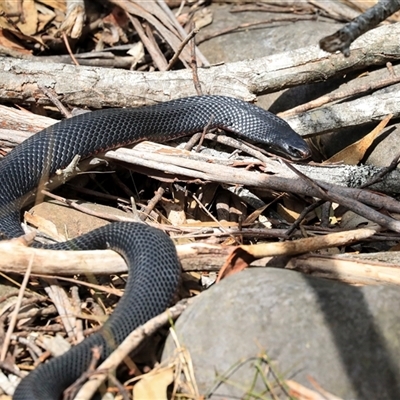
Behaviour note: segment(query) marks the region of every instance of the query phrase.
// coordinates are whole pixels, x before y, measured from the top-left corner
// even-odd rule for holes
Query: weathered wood
[[[161,72],[137,72],[121,70],[35,62],[0,57],[0,100],[31,103],[50,104],[48,100],[39,88],[40,85],[51,88],[65,105],[96,108],[107,107],[121,107],[145,105],[174,98],[196,94],[193,84],[192,72],[188,70]],[[205,94],[223,94],[254,101],[256,95],[275,91],[307,83],[320,81],[352,71],[362,69],[367,66],[384,64],[388,61],[398,59],[400,52],[397,39],[400,35],[400,24],[383,26],[367,33],[353,43],[350,58],[344,58],[342,54],[329,54],[314,46],[303,48],[253,60],[244,61],[199,69],[199,79]]]

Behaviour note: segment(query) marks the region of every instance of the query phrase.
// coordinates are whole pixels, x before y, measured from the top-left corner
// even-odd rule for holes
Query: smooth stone
[[[228,278],[200,295],[176,322],[176,331],[181,344],[188,349],[193,361],[195,377],[200,392],[205,398],[220,399],[242,398],[255,379],[254,390],[260,392],[266,389],[259,374],[256,380],[255,357],[265,352],[272,364],[284,379],[291,379],[315,391],[309,380],[310,375],[325,390],[344,399],[400,399],[400,314],[397,307],[400,302],[400,289],[395,286],[375,286],[355,287],[338,282],[308,276],[293,271],[271,268],[251,268]],[[173,342],[169,336],[162,359],[168,358],[174,351]],[[230,383],[220,383],[220,377],[234,366],[238,366],[229,378]]]

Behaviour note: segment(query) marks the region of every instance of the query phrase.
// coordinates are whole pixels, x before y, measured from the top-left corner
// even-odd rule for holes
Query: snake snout
[[[272,152],[276,153],[285,157],[288,157],[293,160],[305,160],[311,156],[311,151],[308,145],[303,138],[293,131],[290,138],[280,136],[271,143],[269,145]]]
[[[301,148],[299,147],[293,147],[289,145],[287,149],[286,150],[289,155],[295,160],[303,160],[309,158],[311,155],[311,151],[309,147],[305,144],[305,146]]]

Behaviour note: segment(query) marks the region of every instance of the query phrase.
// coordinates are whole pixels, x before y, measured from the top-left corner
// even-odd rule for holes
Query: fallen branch
[[[220,165],[211,173],[209,162],[196,161],[162,153],[158,154],[146,151],[145,155],[136,150],[137,146],[133,149],[121,149],[107,152],[106,156],[143,167],[140,171],[149,176],[155,176],[153,171],[161,169],[163,175],[180,176],[187,181],[188,177],[233,185],[244,185],[251,188],[268,189],[283,192],[288,192],[317,197],[329,201],[333,200],[383,227],[400,232],[400,222],[377,211],[362,203],[365,199],[367,203],[382,207],[382,200],[386,199],[396,207],[400,205],[396,201],[380,196],[375,197],[371,192],[335,186],[318,180],[314,186],[307,181],[301,179],[262,174],[253,171],[249,171],[228,166]]]
[[[227,258],[219,273],[217,282],[247,267],[255,260],[263,257],[280,256],[289,256],[303,254],[327,248],[349,245],[355,242],[371,237],[375,232],[375,230],[366,228],[355,230],[332,233],[322,236],[316,236],[278,243],[265,243],[254,245],[243,245],[235,247],[231,253]]]
[[[31,248],[23,245],[21,238],[0,242],[0,271],[7,272],[24,273],[28,264],[32,262],[32,274],[49,275],[63,275],[92,274],[96,275],[126,273],[127,269],[125,262],[118,254],[111,250],[76,251],[56,251],[44,249]],[[311,239],[302,239],[280,243],[270,243],[250,247],[254,258],[281,255],[293,255],[317,250],[321,248],[334,247],[371,236],[375,232],[369,228],[356,230],[332,233],[322,236],[316,236]],[[176,245],[177,252],[185,270],[191,270],[192,264],[199,265],[203,270],[204,257],[216,260],[210,264],[219,268],[233,248],[221,245],[212,245],[201,243],[192,243],[187,245]],[[188,259],[188,268],[184,267]],[[249,250],[244,245],[242,249]]]
[[[179,97],[195,94],[191,70],[185,70],[148,73],[102,68],[43,63],[0,57],[0,99],[9,102],[21,102],[37,104],[50,104],[49,99],[38,89],[39,84],[52,89],[64,105],[96,108],[109,107],[120,107],[146,105]],[[383,26],[367,33],[353,43],[350,57],[346,59],[340,54],[327,54],[316,46],[312,46],[250,61],[244,61],[206,68],[199,69],[199,78],[205,94],[222,94],[254,101],[257,94],[273,92],[281,89],[324,80],[373,65],[381,65],[398,58],[400,54],[397,39],[400,35],[400,24]]]
[[[306,257],[298,257],[289,261],[286,268],[291,269],[311,275],[330,279],[339,280],[345,283],[366,285],[377,284],[400,284],[400,269],[397,264],[391,264],[383,262],[367,260],[363,258],[359,259],[351,259],[347,256],[331,256],[309,255]]]
[[[335,33],[320,40],[320,47],[324,50],[333,53],[339,50],[348,58],[350,54],[350,46],[353,41],[367,31],[373,28],[400,9],[400,4],[398,1],[390,0],[381,0],[376,4],[370,8],[347,24]]]
[[[288,255],[295,255],[302,254],[328,248],[346,245],[371,237],[376,231],[372,229],[365,228],[355,230],[333,233],[321,236],[315,236],[296,240],[277,243],[266,243],[255,245],[243,245],[239,247],[247,252],[255,258],[255,259],[269,256]]]
[[[330,105],[293,116],[286,119],[293,129],[301,135],[314,136],[326,132],[332,132],[337,131],[345,127],[361,126],[365,124],[382,120],[387,115],[392,114],[397,119],[400,115],[400,92],[397,90],[384,93],[375,93],[355,100],[347,101],[343,103]]]
[[[124,273],[128,272],[127,267],[123,259],[118,254],[111,250],[76,251],[57,251],[33,248],[22,245],[19,239],[0,242],[0,271],[5,272],[24,274],[32,257],[32,274],[54,276],[60,275],[69,276],[82,274],[105,275]],[[198,243],[189,245],[178,245],[177,249],[183,263],[187,258],[189,265],[193,265],[194,258],[200,267],[205,258],[210,261],[210,265],[218,270],[229,250],[225,247]]]

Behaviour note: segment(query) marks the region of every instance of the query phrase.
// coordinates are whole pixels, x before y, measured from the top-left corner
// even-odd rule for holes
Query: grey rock
[[[227,34],[221,35],[200,43],[199,48],[211,64],[225,62],[225,63],[258,58],[266,56],[317,44],[322,37],[333,33],[343,25],[341,24],[321,19],[319,20],[298,21],[296,22],[288,21],[277,23],[269,23],[251,26],[247,29],[237,30]],[[294,14],[281,14],[265,12],[248,12],[232,13],[233,5],[211,4],[209,8],[213,14],[213,20],[212,24],[203,28],[196,37],[200,42],[207,36],[211,36],[230,28],[245,24],[252,24],[278,18],[294,17]],[[316,84],[306,85],[258,97],[258,105],[275,113],[286,110],[327,93],[339,84],[335,82],[324,82]]]
[[[227,34],[216,36],[219,32],[244,24],[252,24],[278,18],[296,17],[294,14],[282,14],[263,12],[247,12],[231,13],[234,6],[230,5],[213,4],[209,7],[213,14],[213,23],[201,29],[196,39],[201,42],[199,47],[210,63],[232,62],[262,57],[315,44],[316,45],[323,36],[333,33],[343,25],[329,21],[316,20],[300,21],[285,21],[277,23],[268,23],[250,26],[246,29],[236,30]],[[204,37],[216,35],[203,43]]]
[[[195,376],[201,394],[206,394],[205,398],[226,399],[242,398],[255,378],[255,357],[264,351],[282,377],[293,380],[313,390],[308,377],[310,376],[327,391],[345,399],[400,399],[400,314],[397,307],[400,301],[400,291],[398,287],[384,286],[353,287],[339,282],[315,278],[291,271],[271,268],[253,268],[228,278],[200,295],[175,324],[180,343],[188,349],[193,360]],[[169,337],[162,358],[168,358],[173,352],[173,341]],[[229,376],[230,383],[221,383],[221,376],[234,366],[238,367]],[[259,375],[253,391],[260,392],[266,388]],[[241,360],[249,360],[240,364]]]

